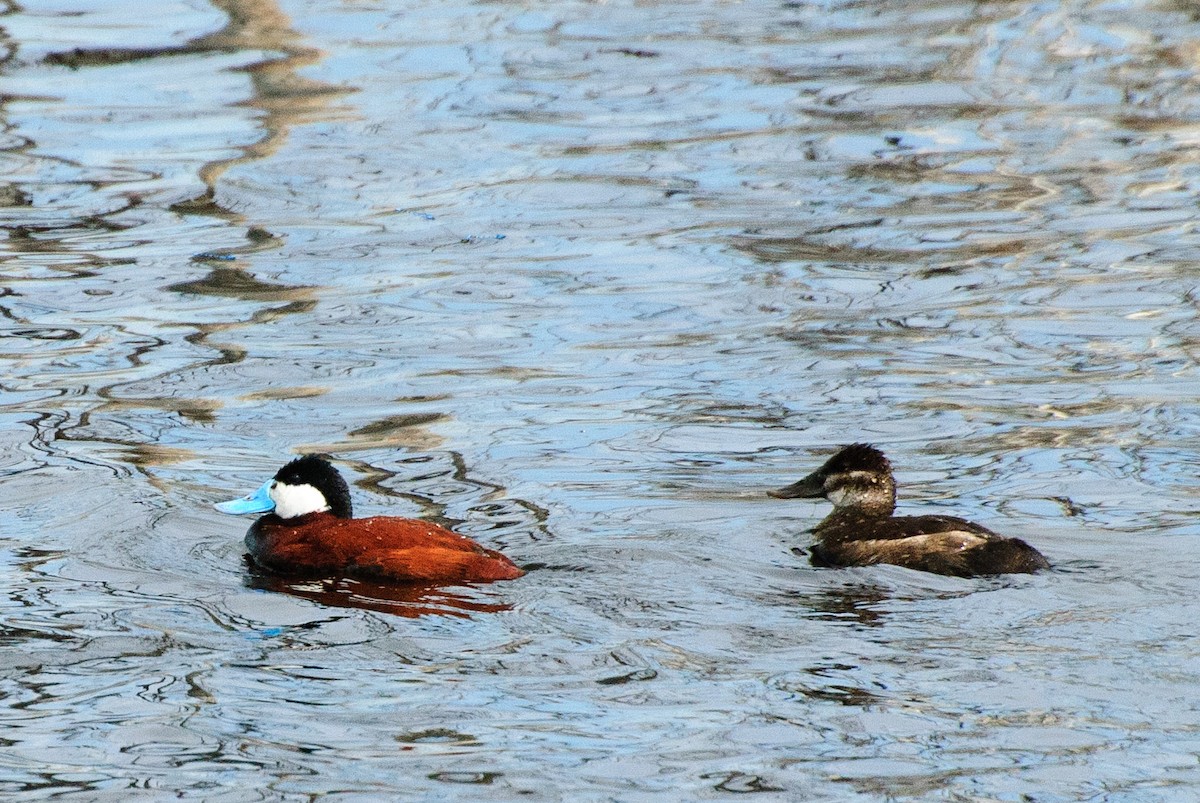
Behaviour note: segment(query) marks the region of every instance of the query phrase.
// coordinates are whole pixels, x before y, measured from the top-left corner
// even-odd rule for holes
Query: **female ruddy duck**
[[[413,583],[434,584],[517,579],[524,573],[507,557],[446,528],[426,521],[391,517],[352,518],[352,508],[348,485],[335,468],[321,456],[307,455],[291,461],[253,493],[245,497],[215,505],[219,511],[234,514],[269,512],[255,521],[244,538],[253,562],[276,573],[311,576],[338,575],[388,583]]]
[[[940,574],[965,577],[1011,573],[1029,573],[1050,567],[1048,560],[1040,553],[1021,539],[1005,537],[961,518],[935,515],[895,517],[896,488],[891,466],[882,452],[866,444],[854,444],[841,449],[816,471],[790,486],[768,493],[777,498],[827,498],[835,509],[812,530],[818,541],[810,550],[810,561],[814,566],[833,567],[861,566],[884,563]]]

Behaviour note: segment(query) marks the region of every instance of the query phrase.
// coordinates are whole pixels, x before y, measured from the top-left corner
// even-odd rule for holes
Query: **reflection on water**
[[[270,575],[250,566],[246,584],[249,588],[290,594],[331,607],[357,608],[412,618],[425,615],[449,615],[466,617],[471,613],[494,613],[511,609],[509,604],[484,602],[452,589],[414,585],[385,585],[346,578],[318,580],[299,580]]]
[[[1193,626],[1196,431],[1195,14],[1188,4],[1144,0],[1033,2],[560,3],[552,5],[237,1],[65,3],[2,7],[0,150],[0,438],[1,692],[6,700],[0,793],[25,799],[155,796],[211,800],[411,797],[586,800],[703,799],[744,792],[779,800],[1175,798],[1197,784]],[[538,570],[501,588],[404,589],[262,577],[243,564],[242,526],[210,510],[221,489],[251,485],[299,449],[333,452],[350,471],[362,513],[421,516],[444,522]],[[822,506],[782,505],[764,496],[835,444],[875,440],[895,459],[905,509],[945,508],[1036,544],[1057,569],[1035,577],[966,581],[885,568],[814,570],[802,554]]]

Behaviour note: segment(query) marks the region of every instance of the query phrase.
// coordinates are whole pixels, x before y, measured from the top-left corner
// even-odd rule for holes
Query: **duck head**
[[[775,498],[824,498],[833,503],[835,509],[849,508],[873,515],[891,515],[895,508],[896,488],[890,463],[882,452],[868,444],[854,444],[842,448],[825,462],[820,468],[791,485],[767,493]]]
[[[242,498],[216,504],[219,511],[231,514],[272,513],[283,519],[290,519],[316,512],[329,512],[340,518],[352,518],[352,506],[348,486],[340,474],[328,460],[318,455],[306,455],[290,462],[280,469],[273,478],[263,483],[257,490]]]

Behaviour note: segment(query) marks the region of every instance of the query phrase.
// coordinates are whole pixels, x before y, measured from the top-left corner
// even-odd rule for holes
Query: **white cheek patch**
[[[276,482],[268,494],[275,503],[275,514],[284,519],[294,518],[308,513],[326,511],[330,509],[322,493],[312,486],[307,484],[294,486]]]
[[[827,481],[825,496],[835,507],[851,507],[865,504],[884,505],[893,502],[889,485],[882,483],[878,473],[856,470],[834,475],[832,486]]]
[[[852,496],[849,488],[845,485],[841,485],[826,492],[826,497],[835,507],[842,506],[845,501]]]

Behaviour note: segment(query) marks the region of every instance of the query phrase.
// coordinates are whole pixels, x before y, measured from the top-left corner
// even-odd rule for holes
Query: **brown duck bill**
[[[814,473],[788,486],[767,492],[769,496],[776,498],[817,498],[825,496],[823,479]]]

